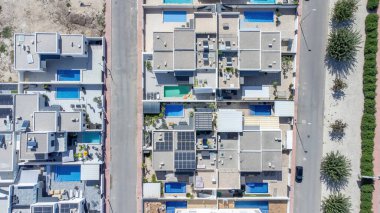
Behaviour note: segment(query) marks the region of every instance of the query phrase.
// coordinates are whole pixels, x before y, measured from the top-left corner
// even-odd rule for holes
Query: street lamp
[[[311,50],[308,45],[305,35],[303,31],[302,25],[304,20],[308,17],[314,12],[318,10],[317,9],[313,9],[307,13],[300,21],[300,26],[301,32],[305,42],[306,46],[309,52],[310,50],[311,52]]]
[[[303,143],[301,135],[298,129],[298,124],[304,125],[303,124],[311,125],[313,123],[308,122],[307,124],[305,120],[301,120],[303,121],[300,123],[294,122],[295,127],[297,132],[297,134],[301,143],[302,147],[304,151],[304,153],[307,153],[308,152],[305,148]],[[308,139],[310,136],[311,135],[308,135]]]

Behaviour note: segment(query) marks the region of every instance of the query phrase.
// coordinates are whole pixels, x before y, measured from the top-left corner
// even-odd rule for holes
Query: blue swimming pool
[[[276,2],[276,0],[251,0],[250,2],[254,4],[275,4]]]
[[[81,135],[81,143],[85,143],[100,144],[101,142],[101,132],[82,132]]]
[[[259,22],[263,23],[266,22],[274,22],[274,12],[272,11],[246,11],[245,13],[244,11],[245,22]]]
[[[165,193],[186,193],[186,183],[174,182],[170,182],[172,183],[165,183]]]
[[[186,22],[187,20],[187,12],[185,11],[164,11],[163,14],[163,22]]]
[[[79,99],[80,97],[80,92],[79,87],[57,87],[56,90],[56,99]]]
[[[80,181],[80,166],[70,166],[64,165],[66,166],[60,165],[54,167],[55,177],[55,181],[60,182],[69,182]]]
[[[256,194],[259,193],[268,193],[268,183],[246,183],[246,193]]]
[[[57,80],[60,81],[80,81],[80,70],[57,70]]]
[[[256,208],[260,209],[262,213],[268,213],[269,211],[269,202],[267,201],[235,201],[235,208],[252,208],[252,209]]]
[[[271,114],[271,107],[272,109],[271,105],[251,105],[250,108],[250,113],[251,115],[262,116],[270,116]]]
[[[184,117],[184,106],[180,104],[169,104],[165,106],[165,116],[168,117]]]
[[[177,208],[181,208],[186,209],[187,207],[187,202],[185,201],[169,201],[167,202],[166,203],[166,213],[175,213],[175,209]]]
[[[164,3],[167,4],[191,4],[194,2],[191,0],[164,0]]]

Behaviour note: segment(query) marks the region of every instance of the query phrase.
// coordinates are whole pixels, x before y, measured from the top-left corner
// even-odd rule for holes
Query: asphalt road
[[[302,10],[302,32],[300,29],[300,40],[301,38],[299,73],[298,104],[297,121],[296,120],[297,137],[296,165],[302,165],[304,168],[304,175],[302,183],[295,183],[294,208],[294,213],[306,213],[304,212],[315,213],[320,212],[321,193],[320,170],[320,163],[322,155],[323,133],[323,123],[325,75],[326,73],[324,63],[326,41],[327,39],[329,1],[313,0],[303,1]]]
[[[136,163],[137,155],[136,141],[137,101],[137,45],[137,35],[136,31],[137,25],[137,1],[129,0],[112,0],[112,55],[111,86],[111,124],[111,156],[110,171],[111,175],[110,186],[110,213],[136,212],[136,189],[137,167]]]

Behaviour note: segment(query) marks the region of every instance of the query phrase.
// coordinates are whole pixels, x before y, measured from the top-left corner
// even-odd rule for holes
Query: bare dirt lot
[[[105,23],[104,16],[104,0],[0,0],[0,82],[17,82],[18,78],[17,73],[13,69],[13,33],[18,32],[30,33],[39,32],[58,32],[64,34],[70,33],[75,34],[75,33],[84,34],[87,36],[103,36]]]

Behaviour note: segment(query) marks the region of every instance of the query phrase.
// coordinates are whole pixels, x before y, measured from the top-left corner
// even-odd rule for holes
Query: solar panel
[[[196,152],[182,151],[176,151],[175,154],[175,162],[174,160],[175,165],[175,169],[182,170],[191,170],[196,168],[195,153]]]
[[[164,140],[162,141],[158,141],[154,143],[156,144],[155,151],[169,151],[173,150],[173,136],[171,132],[165,132],[164,135]]]
[[[177,135],[178,142],[177,143],[177,150],[195,150],[195,139],[194,132],[178,132]]]
[[[195,116],[195,126],[196,130],[211,131],[212,129],[212,113],[196,113]]]
[[[31,212],[36,213],[53,213],[53,208],[50,206],[43,206],[39,207],[33,207],[33,211]]]
[[[194,132],[178,132],[177,136],[178,142],[194,142],[195,140]]]
[[[0,105],[13,105],[13,96],[11,95],[1,95],[0,98]]]
[[[78,204],[61,204],[60,207],[60,211],[58,212],[63,213],[71,213],[70,210],[73,210],[78,209]]]

